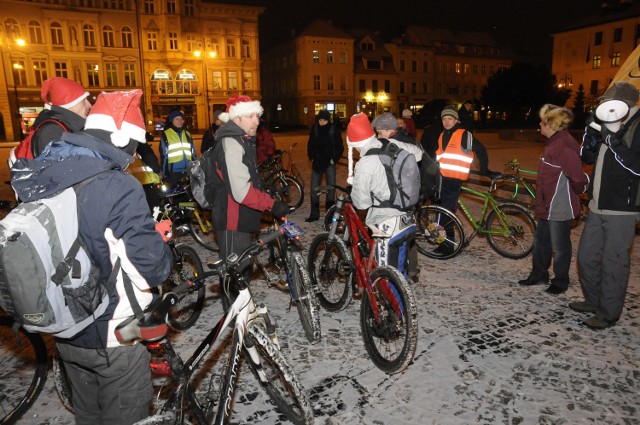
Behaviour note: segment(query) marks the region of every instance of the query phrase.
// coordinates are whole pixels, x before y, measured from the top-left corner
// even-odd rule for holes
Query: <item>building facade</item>
[[[101,91],[139,89],[144,91],[143,111],[150,127],[161,126],[171,109],[180,108],[185,114],[191,130],[205,130],[210,124],[214,107],[223,107],[230,94],[241,93],[260,98],[258,19],[264,8],[210,3],[198,0],[0,0],[0,6],[4,11],[0,28],[0,139],[11,141],[23,137],[43,105],[40,95],[40,85],[46,79],[59,75],[80,82],[91,94],[90,101]]]
[[[571,96],[567,103],[568,107],[574,108],[577,94],[581,87],[584,94],[584,108],[588,110],[598,103],[597,98],[604,93],[623,63],[640,42],[640,2],[627,0],[627,1],[604,3],[600,14],[583,21],[577,22],[566,28],[553,34],[553,49],[552,72],[555,76],[559,87],[571,90]]]

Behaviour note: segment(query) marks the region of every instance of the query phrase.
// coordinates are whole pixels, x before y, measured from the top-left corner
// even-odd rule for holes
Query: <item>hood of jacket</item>
[[[51,196],[97,174],[110,170],[124,170],[133,160],[132,156],[112,145],[109,141],[110,133],[100,130],[88,130],[81,133],[64,133],[61,140],[50,143],[39,157],[33,160],[19,159],[14,165],[11,171],[11,184],[20,199],[25,202],[33,201]]]
[[[33,125],[34,128],[47,119],[55,119],[64,123],[68,127],[70,131],[75,133],[79,132],[84,128],[85,118],[67,109],[53,105],[52,108],[43,110],[37,117]]]

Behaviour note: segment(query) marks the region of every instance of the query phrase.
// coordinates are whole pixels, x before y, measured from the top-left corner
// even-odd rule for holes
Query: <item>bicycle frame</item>
[[[498,202],[490,194],[466,187],[462,185],[462,192],[484,200],[480,217],[477,221],[460,195],[457,203],[474,230],[471,235],[466,238],[465,243],[469,243],[474,238],[476,234],[480,234],[485,235],[489,234],[506,236],[510,234],[509,226],[510,222],[502,211],[498,206]],[[485,221],[489,210],[493,210],[499,219],[502,226],[497,229],[487,229]],[[494,185],[492,181],[491,187]]]

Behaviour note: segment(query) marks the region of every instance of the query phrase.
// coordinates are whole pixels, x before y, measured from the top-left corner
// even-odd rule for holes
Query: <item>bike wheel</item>
[[[297,209],[301,206],[304,200],[304,189],[302,184],[295,176],[285,175],[283,177],[279,177],[274,180],[272,184],[280,199],[290,207]]]
[[[57,353],[53,356],[52,363],[52,370],[55,388],[58,395],[64,407],[69,411],[73,413],[73,404],[71,384],[67,374],[64,363]]]
[[[217,243],[215,231],[209,217],[209,212],[200,210],[194,216],[189,224],[189,231],[195,241],[209,251],[218,252],[219,248]]]
[[[248,354],[246,358],[254,374],[271,399],[280,411],[293,423],[302,425],[313,423],[313,410],[308,395],[296,373],[283,356],[275,342],[269,337],[262,324],[254,323],[249,329],[246,344],[250,348],[244,347]],[[250,355],[254,348],[258,358],[254,358]]]
[[[464,245],[465,235],[462,225],[456,216],[451,212],[441,206],[433,205],[424,206],[419,209],[417,222],[418,228],[415,239],[417,248],[420,253],[430,258],[439,259],[448,259],[454,257],[460,253]]]
[[[19,343],[12,331],[13,318],[8,317],[0,317],[0,358],[2,358],[2,366],[0,376],[5,379],[0,380],[0,420],[0,424],[4,425],[15,424],[18,420],[33,404],[42,390],[46,380],[49,364],[45,343],[40,335],[29,333],[20,327],[18,333]]]
[[[534,237],[536,224],[534,220],[526,209],[520,205],[512,203],[498,204],[498,208],[502,211],[502,216],[498,215],[495,210],[492,210],[487,217],[486,228],[490,233],[487,234],[489,244],[495,251],[506,258],[517,259],[523,258],[529,255],[533,248]],[[502,234],[492,233],[501,231],[504,232]]]
[[[319,305],[306,265],[305,260],[300,252],[293,252],[291,259],[291,282],[290,289],[297,308],[304,331],[307,338],[311,343],[316,343],[320,341],[321,337],[321,333],[319,311]]]
[[[378,314],[377,319],[371,304],[372,301],[366,293],[362,299],[360,316],[362,333],[366,349],[373,363],[381,370],[389,374],[394,374],[402,371],[408,367],[414,356],[417,344],[417,310],[413,293],[403,276],[394,267],[382,266],[375,269],[370,275],[372,286],[373,301]]]
[[[169,310],[168,319],[168,323],[173,329],[180,330],[186,330],[195,324],[201,312],[204,303],[206,288],[203,286],[198,289],[194,288],[181,294],[177,303]],[[203,266],[195,250],[190,246],[183,244],[179,244],[175,246],[175,252],[177,256],[174,260],[172,274],[159,288],[161,295],[169,292],[175,287],[184,282],[186,278],[203,274]]]
[[[353,277],[352,256],[344,241],[338,238],[328,239],[328,233],[321,233],[314,238],[310,246],[308,257],[308,268],[313,288],[315,288],[320,305],[328,311],[341,311],[350,304],[352,296],[352,281]]]

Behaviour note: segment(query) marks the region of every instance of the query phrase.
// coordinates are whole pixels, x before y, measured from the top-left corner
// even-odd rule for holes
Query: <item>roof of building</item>
[[[300,32],[297,36],[321,37],[332,38],[340,38],[353,39],[353,37],[348,33],[334,26],[330,20],[317,19],[312,22]]]
[[[640,2],[632,0],[633,1],[622,1],[617,5],[612,5],[608,7],[603,7],[599,14],[574,22],[567,26],[557,30],[552,34],[556,34],[599,25],[640,17]]]

